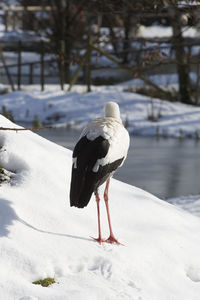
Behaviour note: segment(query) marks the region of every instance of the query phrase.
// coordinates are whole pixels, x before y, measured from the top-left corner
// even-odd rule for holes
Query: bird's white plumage
[[[90,140],[94,140],[98,137],[101,136],[107,140],[108,140],[110,146],[107,154],[104,158],[98,159],[96,163],[93,168],[93,172],[97,172],[100,165],[103,166],[111,163],[115,161],[124,157],[124,161],[127,155],[128,150],[130,141],[129,135],[127,131],[124,127],[122,123],[121,119],[109,117],[99,118],[93,121],[86,126],[83,131],[80,138],[86,136]],[[122,162],[121,166],[124,163]]]
[[[119,106],[113,102],[109,102],[104,106],[105,117],[96,119],[87,125],[84,129],[77,144],[76,145],[73,152],[73,160],[72,175],[70,191],[70,205],[80,208],[87,206],[94,191],[97,205],[98,223],[98,230],[99,236],[96,240],[100,243],[104,242],[120,244],[113,234],[110,217],[108,199],[108,191],[110,179],[119,166],[121,166],[126,158],[129,146],[129,135],[122,123],[120,116]],[[106,185],[104,195],[110,234],[107,240],[104,240],[101,235],[100,209],[99,204],[100,198],[98,192],[98,188],[106,181]]]
[[[117,103],[110,101],[112,102],[109,102],[105,105],[104,110],[105,117],[111,117],[117,119],[121,121],[120,114],[120,112],[119,107]]]

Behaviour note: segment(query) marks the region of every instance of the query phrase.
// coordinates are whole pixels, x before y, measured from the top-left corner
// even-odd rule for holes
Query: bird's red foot
[[[101,243],[106,242],[106,240],[101,238],[95,238],[91,237],[91,238],[101,244]]]
[[[106,242],[111,244],[114,243],[118,244],[119,245],[124,245],[122,244],[113,236],[109,236],[109,237],[106,241]]]

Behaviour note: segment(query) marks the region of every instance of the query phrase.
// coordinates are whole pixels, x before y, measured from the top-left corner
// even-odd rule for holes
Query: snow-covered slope
[[[90,236],[97,236],[96,204],[93,198],[86,209],[69,208],[69,192],[71,161],[71,152],[42,138],[31,132],[0,131],[0,166],[15,173],[10,185],[3,184],[0,188],[0,299],[9,300],[36,299],[41,300],[94,299],[181,300],[198,300],[200,293],[200,219],[182,210],[160,200],[147,192],[112,179],[110,191],[110,202],[114,233],[125,246],[121,246],[106,244],[100,245],[92,240]],[[47,288],[31,284],[35,280],[42,279],[49,276],[55,278],[57,283]],[[108,231],[103,200],[102,202],[103,236],[108,237]],[[15,125],[0,115],[0,127],[15,127]]]

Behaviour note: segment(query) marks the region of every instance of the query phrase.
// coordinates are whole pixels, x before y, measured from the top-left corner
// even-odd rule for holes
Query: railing
[[[35,47],[32,51],[38,54],[38,60],[24,61],[22,51],[27,50],[27,43],[19,41],[19,42],[12,43],[12,48],[15,49],[16,57],[16,63],[6,63],[5,50],[8,47],[3,44],[0,45],[0,73],[4,69],[4,73],[7,77],[7,80],[13,90],[17,89],[20,90],[22,85],[23,67],[27,65],[29,71],[25,74],[28,78],[28,84],[34,84],[35,70],[36,66],[39,66],[39,70],[38,74],[42,92],[45,87],[45,80],[46,78],[45,71],[53,64],[55,70],[54,75],[56,75],[60,83],[61,89],[64,89],[65,77],[65,72],[66,62],[68,65],[72,64],[75,56],[75,50],[77,53],[77,58],[75,71],[72,78],[69,79],[70,87],[75,83],[83,70],[85,81],[83,82],[88,84],[88,90],[90,90],[91,78],[91,72],[98,69],[104,70],[105,66],[98,64],[98,58],[97,54],[106,56],[103,50],[100,52],[100,47],[93,48],[94,51],[91,51],[91,46],[89,42],[84,48],[74,49],[74,57],[66,58],[65,53],[65,41],[60,42],[60,48],[57,56],[53,54],[54,50],[50,43],[40,42],[35,43]],[[140,72],[144,73],[150,70],[152,71],[160,66],[164,67],[170,64],[176,64],[173,54],[173,50],[171,45],[163,46],[161,45],[149,47],[148,48],[143,46],[143,42],[142,40],[140,49],[134,49],[133,46],[118,52],[118,59],[113,51],[109,51],[107,58],[111,61],[110,56],[115,57],[118,62],[122,60],[123,55],[127,53],[132,57],[131,62],[127,66],[121,63],[113,64],[108,65],[105,67],[111,69],[114,68],[123,68],[128,71],[135,70],[134,73]],[[164,52],[167,51],[168,55],[161,57],[161,60],[158,59],[154,61],[149,60],[147,64],[145,63],[146,54],[153,53],[156,51]],[[188,55],[188,60],[190,64],[199,65],[200,61],[199,53],[190,57]],[[199,45],[199,42],[191,41],[184,46],[188,48],[188,53],[190,53],[193,46]],[[17,82],[14,83],[12,69],[17,68],[16,72]],[[97,58],[96,64],[95,59],[91,60],[95,55]],[[136,41],[130,39],[130,43]],[[81,50],[84,54],[80,55]]]

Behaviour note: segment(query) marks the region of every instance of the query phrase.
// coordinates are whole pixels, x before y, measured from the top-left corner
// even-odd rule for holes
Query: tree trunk
[[[71,39],[66,38],[65,43],[65,58],[64,62],[65,72],[65,83],[70,83],[71,78],[70,65],[70,60],[72,59],[71,56],[71,51],[73,46],[72,45],[72,41],[69,40]]]
[[[190,93],[190,85],[189,70],[189,66],[187,62],[187,58],[184,47],[184,40],[182,35],[181,16],[179,11],[177,7],[173,6],[172,8],[171,6],[171,25],[173,30],[173,34],[172,43],[175,53],[178,77],[179,85],[179,98],[181,102],[188,104],[192,104]]]
[[[129,60],[128,59],[130,48],[129,34],[131,27],[130,29],[131,25],[131,15],[132,14],[128,13],[127,12],[126,17],[124,20],[124,35],[125,33],[123,44],[123,63],[126,64],[127,64]]]

